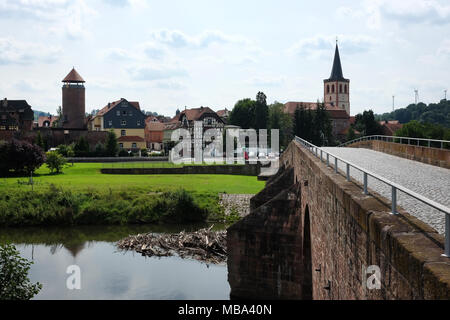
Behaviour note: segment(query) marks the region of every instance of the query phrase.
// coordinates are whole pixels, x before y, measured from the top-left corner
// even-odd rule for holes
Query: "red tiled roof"
[[[292,115],[294,114],[297,107],[302,107],[302,105],[305,109],[316,110],[318,106],[318,102],[287,102],[284,107],[284,112],[288,113]],[[331,118],[338,119],[347,119],[350,117],[349,116],[345,110],[327,103],[325,105],[326,110],[329,112]]]
[[[403,124],[399,123],[399,121],[397,120],[392,120],[388,121],[380,121],[379,123],[382,125],[383,129],[383,133],[386,135],[394,135],[395,132],[403,127]]]
[[[225,108],[226,109],[220,110],[219,110],[216,112],[219,117],[223,117],[227,115],[230,111]]]
[[[177,119],[178,121],[182,116],[184,113],[189,121],[195,121],[199,119],[205,113],[215,113],[213,110],[208,107],[202,107],[200,108],[195,108],[183,110],[178,116]]]
[[[137,136],[122,136],[118,138],[117,141],[122,142],[143,142],[145,141],[144,138]]]
[[[70,82],[83,83],[85,82],[83,78],[79,75],[77,71],[73,68],[69,73],[62,81],[63,82]]]

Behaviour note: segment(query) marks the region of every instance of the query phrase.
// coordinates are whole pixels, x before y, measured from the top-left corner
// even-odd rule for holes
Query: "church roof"
[[[74,68],[69,72],[69,74],[61,81],[64,82],[69,82],[82,83],[86,82],[84,80]]]
[[[336,42],[335,54],[332,69],[331,74],[329,79],[326,79],[326,81],[348,81],[348,79],[345,79],[343,76],[342,68],[340,58],[339,51],[337,43]]]

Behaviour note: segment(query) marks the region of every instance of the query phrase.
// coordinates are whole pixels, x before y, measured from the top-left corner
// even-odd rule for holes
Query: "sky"
[[[86,112],[100,108],[120,98],[140,102],[141,109],[172,117],[177,109],[206,106],[216,110],[226,108],[231,109],[239,99],[255,97],[259,90],[265,92],[268,103],[323,100],[323,80],[330,76],[336,39],[338,40],[344,77],[350,79],[350,106],[352,115],[371,108],[376,113],[392,111],[392,96],[395,95],[395,107],[400,108],[414,102],[414,90],[419,89],[419,100],[426,103],[437,102],[444,97],[444,90],[450,88],[450,0],[392,0],[348,1],[324,0],[318,1],[258,0],[179,0],[157,1],[135,0],[0,0],[0,98],[24,99],[36,110],[54,113],[61,102],[61,81],[74,66],[86,82]]]

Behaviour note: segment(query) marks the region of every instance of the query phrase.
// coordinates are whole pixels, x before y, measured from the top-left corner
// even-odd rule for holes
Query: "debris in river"
[[[226,262],[227,257],[226,242],[226,231],[211,231],[213,225],[209,228],[201,229],[194,232],[182,232],[175,234],[155,234],[151,233],[134,235],[129,236],[121,240],[117,243],[117,247],[124,250],[133,250],[140,253],[145,256],[171,256],[176,254],[183,258],[193,258],[208,263],[218,264]]]

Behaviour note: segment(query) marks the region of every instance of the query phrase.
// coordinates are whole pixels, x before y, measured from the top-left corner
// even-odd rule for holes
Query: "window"
[[[123,143],[119,143],[119,146],[122,150],[123,147]]]
[[[117,116],[120,116],[120,112],[119,109],[116,113]]]
[[[126,120],[122,120],[121,123],[122,126],[125,126],[126,124]]]
[[[141,125],[141,121],[139,120],[137,120],[137,126],[140,126]]]
[[[209,118],[208,117],[207,122],[208,125],[212,125],[212,120],[213,119]]]
[[[326,92],[329,93],[330,93],[330,88],[328,84],[326,87]]]
[[[137,144],[136,143],[132,143],[132,148],[137,148]]]
[[[121,136],[126,136],[126,130],[121,130]]]
[[[122,113],[122,115],[126,116],[127,115],[127,111],[125,110],[123,110]]]
[[[332,93],[336,92],[335,91],[334,83],[331,88],[332,88]]]
[[[112,120],[109,120],[108,123],[109,126],[112,126]]]
[[[128,112],[129,116],[132,116],[132,111],[130,111]]]
[[[347,85],[344,85],[344,93],[347,93]]]
[[[339,87],[339,93],[342,93],[342,84],[340,84]]]

